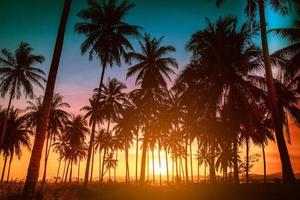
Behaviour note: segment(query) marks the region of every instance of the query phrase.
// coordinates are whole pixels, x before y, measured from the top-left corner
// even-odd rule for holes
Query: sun
[[[167,175],[167,170],[166,163],[165,159],[161,159],[161,165],[159,165],[159,159],[154,159],[154,169],[155,175],[160,175],[158,174]],[[151,159],[149,164],[150,172],[151,174],[153,171],[153,166],[152,161]],[[168,167],[169,169],[170,171],[170,163]]]

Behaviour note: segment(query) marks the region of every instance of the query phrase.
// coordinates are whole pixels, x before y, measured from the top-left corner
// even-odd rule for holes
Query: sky
[[[142,32],[146,32],[156,37],[164,36],[163,45],[174,45],[177,51],[169,55],[176,58],[180,66],[176,72],[179,73],[188,62],[190,57],[190,53],[185,51],[185,45],[192,33],[205,27],[205,16],[214,21],[220,16],[229,15],[237,16],[240,23],[244,22],[246,19],[243,13],[243,8],[246,1],[240,0],[228,0],[218,9],[215,5],[214,1],[204,0],[130,0],[137,6],[130,11],[126,18],[126,22],[144,27]],[[56,35],[63,5],[63,0],[0,0],[0,49],[5,48],[14,50],[21,41],[27,41],[34,49],[34,53],[45,56],[45,61],[40,67],[47,73],[49,69],[55,42]],[[86,0],[73,0],[66,31],[64,43],[55,91],[64,95],[65,99],[72,107],[67,111],[75,113],[79,113],[80,108],[88,103],[88,98],[91,96],[93,88],[97,87],[100,77],[100,62],[96,59],[90,62],[87,55],[81,55],[80,50],[80,46],[85,37],[74,32],[74,24],[80,20],[76,15],[78,11],[86,7]],[[292,124],[292,140],[293,145],[289,147],[291,154],[294,170],[300,172],[300,159],[299,154],[300,150],[299,146],[300,142],[299,129]],[[122,62],[121,66],[115,66],[107,71],[106,77],[115,77],[127,84],[129,90],[135,88],[134,83],[134,78],[126,80],[125,74],[129,66]],[[268,7],[266,13],[268,28],[284,27],[291,26],[291,16],[284,17],[272,12]],[[270,159],[268,168],[270,173],[280,172],[280,164],[276,146],[272,144],[268,146],[267,152]],[[23,178],[27,168],[28,160],[30,153],[25,151],[21,161],[14,161],[13,168],[13,177]],[[290,43],[275,36],[269,35],[269,47],[271,52],[286,46]],[[22,98],[19,100],[13,100],[13,105],[22,108],[26,106],[26,99]],[[53,171],[57,164],[55,155],[50,158],[50,166],[54,166],[50,172],[49,176],[53,176]],[[262,173],[262,168],[261,161],[254,170],[257,173]],[[131,39],[135,50],[139,50],[136,39]],[[7,106],[7,98],[5,99],[0,99],[0,105]],[[42,95],[43,91],[36,89],[36,96]],[[254,38],[255,43],[260,46],[260,38]],[[0,168],[3,161],[0,159]],[[21,165],[25,167],[18,168]],[[133,151],[131,156],[134,156]]]

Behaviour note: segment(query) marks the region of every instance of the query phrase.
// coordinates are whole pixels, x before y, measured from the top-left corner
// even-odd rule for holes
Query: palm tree
[[[126,23],[124,19],[127,14],[135,5],[123,0],[118,6],[115,0],[111,0],[105,1],[101,4],[94,0],[88,1],[88,2],[88,8],[80,11],[77,15],[84,21],[75,24],[75,29],[79,34],[83,34],[87,36],[85,41],[81,44],[81,52],[83,54],[89,51],[89,57],[91,61],[95,55],[100,58],[100,61],[102,66],[102,70],[97,98],[97,101],[100,97],[105,71],[107,66],[113,66],[113,64],[121,65],[121,57],[123,57],[127,49],[133,49],[128,39],[128,36],[138,36],[140,27]],[[92,146],[94,141],[95,125],[92,126],[92,130],[87,160],[84,186],[86,187],[88,180],[90,162],[92,151]]]
[[[24,97],[33,98],[34,94],[33,89],[34,85],[35,85],[43,89],[43,85],[46,81],[45,77],[44,79],[45,73],[39,68],[34,66],[34,65],[43,63],[44,57],[40,55],[36,55],[32,53],[33,49],[29,44],[25,42],[21,42],[17,48],[14,53],[6,49],[2,49],[1,53],[3,57],[0,57],[0,92],[2,99],[9,93],[9,101],[3,125],[3,129],[1,129],[0,142],[0,147],[3,143],[3,140],[5,136],[7,125],[8,116],[12,102],[13,98],[19,99],[24,91]]]
[[[17,156],[18,159],[20,159],[22,155],[22,147],[24,147],[30,150],[30,139],[29,135],[32,134],[32,131],[26,127],[24,122],[24,118],[20,116],[20,111],[21,110],[12,108],[9,113],[8,119],[8,123],[5,136],[3,145],[1,146],[0,153],[2,153],[5,158],[5,159],[2,172],[1,181],[2,183],[3,181],[4,175],[6,167],[8,157],[10,157],[9,162],[7,177],[7,183],[9,180],[11,165],[14,156]],[[6,111],[4,110],[0,113],[1,121],[4,120]],[[0,128],[3,128],[4,124],[0,124]]]
[[[67,103],[63,101],[63,96],[59,94],[54,94],[51,107],[46,138],[46,142],[44,167],[44,171],[42,181],[44,184],[46,180],[47,163],[51,149],[52,143],[55,139],[59,132],[59,130],[63,129],[64,122],[66,122],[67,121],[69,116],[70,116],[67,112],[62,109],[64,108],[68,108],[71,106]],[[28,106],[25,108],[26,114],[23,116],[26,120],[26,124],[31,128],[37,127],[37,125],[41,112],[43,97],[41,96],[36,99],[36,103],[34,103],[30,101],[27,102]]]
[[[161,46],[161,44],[163,37],[159,38],[160,39],[153,38],[148,34],[144,34],[143,41],[139,41],[139,43],[142,53],[133,52],[129,52],[126,56],[126,60],[130,63],[133,59],[139,62],[135,65],[131,66],[128,70],[127,74],[127,78],[132,76],[138,73],[136,80],[136,85],[140,85],[141,89],[134,90],[131,95],[135,104],[139,107],[138,109],[145,115],[146,115],[145,119],[148,120],[151,118],[150,113],[155,113],[155,103],[161,97],[162,97],[167,85],[165,79],[166,78],[171,81],[169,74],[174,72],[171,67],[176,67],[177,69],[178,65],[175,59],[171,57],[163,57],[170,52],[174,52],[175,48],[172,46]],[[141,173],[140,180],[142,184],[145,180],[146,152],[149,137],[145,131],[144,136],[142,155],[141,166]]]
[[[225,136],[227,140],[233,142],[235,154],[234,168],[235,182],[239,182],[238,177],[238,169],[237,154],[238,142],[236,139],[240,131],[239,127],[248,125],[247,123],[253,124],[254,120],[248,123],[245,119],[259,119],[254,122],[261,120],[262,115],[258,108],[258,101],[262,92],[259,88],[255,87],[253,83],[249,80],[249,73],[260,68],[259,62],[260,50],[253,46],[252,37],[256,32],[251,31],[250,26],[245,23],[238,30],[237,25],[237,19],[234,17],[224,17],[218,19],[214,24],[207,19],[207,28],[193,34],[187,45],[187,49],[193,53],[192,58],[192,62],[186,68],[179,77],[175,86],[182,94],[182,101],[194,115],[198,116],[198,124],[201,128],[203,133],[207,134],[211,152],[210,175],[213,181],[215,178],[215,153],[218,140],[223,140]],[[221,130],[225,131],[223,127],[225,125],[232,130],[225,130],[229,133],[225,135],[220,135]],[[221,124],[220,114],[225,121],[230,120],[227,124]],[[250,114],[248,118],[242,113]]]
[[[113,158],[114,157],[114,153],[112,152],[108,154],[104,159],[105,167],[106,167],[106,171],[103,173],[105,174],[107,170],[109,173],[109,181],[113,180],[111,178],[111,170],[112,168],[116,168],[117,166],[118,160]]]
[[[204,182],[206,182],[206,170],[207,166],[210,161],[209,153],[206,146],[202,146],[202,147],[198,153],[196,154],[196,158],[198,162],[198,164],[200,167],[203,163],[204,167],[204,172],[203,174],[204,178]],[[198,180],[199,182],[199,178],[198,176]]]
[[[268,5],[274,10],[281,13],[282,15],[286,15],[288,13],[291,2],[284,0],[247,0],[247,5],[245,9],[245,13],[249,18],[251,22],[255,22],[257,10],[259,14],[259,18],[261,33],[261,38],[263,53],[263,58],[265,70],[267,87],[269,102],[272,114],[272,119],[278,148],[282,165],[282,176],[284,182],[295,182],[295,178],[290,160],[288,151],[284,137],[283,130],[280,120],[280,112],[277,107],[276,99],[276,95],[271,64],[271,62],[268,45],[267,30],[267,24],[265,14],[265,7]],[[223,0],[217,0],[218,6]]]
[[[105,129],[101,129],[101,127],[97,132],[95,136],[94,144],[95,148],[96,151],[98,148],[99,156],[99,183],[101,180],[101,176],[102,178],[101,171],[101,165],[102,161],[101,160],[101,156],[104,144],[104,141],[105,131],[106,133]]]
[[[29,200],[34,198],[36,188],[39,174],[40,163],[42,152],[44,142],[46,134],[48,121],[51,108],[51,106],[56,79],[63,43],[65,30],[67,22],[69,12],[71,5],[72,0],[65,0],[63,11],[59,27],[54,51],[51,65],[49,73],[42,107],[41,112],[41,116],[38,125],[36,129],[36,134],[31,156],[30,160],[27,174],[25,184],[23,188],[22,199]]]

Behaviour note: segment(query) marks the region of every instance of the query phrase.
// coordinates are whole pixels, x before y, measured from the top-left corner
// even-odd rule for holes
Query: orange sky
[[[293,167],[295,173],[300,173],[300,134],[300,129],[291,124],[291,134],[292,144],[288,146],[289,151]],[[24,179],[26,174],[30,155],[30,152],[24,148],[24,154],[20,160],[14,159],[12,164],[11,175],[11,179]],[[281,168],[279,156],[277,149],[276,143],[270,143],[266,149],[267,167],[267,173],[273,173],[280,172]],[[53,179],[56,174],[58,166],[57,157],[55,153],[51,152],[48,163],[48,167],[47,178]],[[117,170],[117,176],[125,176],[125,169],[124,152],[119,152],[118,156],[119,160]],[[130,175],[133,179],[135,175],[135,148],[131,148],[129,157],[130,161],[129,163],[130,167]],[[263,163],[261,158],[258,163],[254,164],[253,173],[259,174],[263,174]],[[94,179],[98,181],[98,173],[99,165],[98,154],[95,155],[94,172]],[[250,154],[258,153],[261,154],[261,149],[252,145],[250,150]],[[156,151],[155,164],[155,170],[157,174],[159,169],[158,162],[158,156]],[[81,164],[80,174],[81,178],[84,176],[85,162]],[[193,160],[193,171],[194,177],[197,173],[196,160]],[[162,154],[162,159],[163,167],[162,171],[165,172],[165,168],[164,151]],[[73,177],[77,177],[77,166],[74,165],[73,172]],[[41,178],[43,170],[43,162],[41,163],[40,178]],[[241,147],[240,149],[241,153],[241,157],[244,157],[245,153]],[[2,171],[3,162],[2,158],[0,164],[0,168]],[[201,175],[203,175],[203,167],[201,167],[200,170]],[[172,164],[169,162],[170,170],[170,174]],[[140,157],[139,159],[139,168],[140,166]],[[195,145],[193,150],[196,150]],[[150,158],[150,163],[153,163]],[[150,170],[152,170],[152,164]],[[132,145],[135,146],[135,143]]]

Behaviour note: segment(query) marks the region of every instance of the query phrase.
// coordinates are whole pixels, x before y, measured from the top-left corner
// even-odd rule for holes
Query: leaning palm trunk
[[[96,124],[96,120],[94,120],[92,124],[92,129],[90,139],[88,150],[87,160],[86,165],[85,173],[84,184],[84,188],[86,188],[87,187],[89,174],[90,164],[92,152],[92,148],[94,143],[95,132]],[[102,69],[101,77],[99,87],[97,98],[97,100],[99,100],[103,84],[103,82],[106,66],[103,66]],[[104,156],[103,160],[105,158]],[[103,173],[103,168],[102,171]]]
[[[59,163],[56,177],[55,183],[57,183],[59,175],[61,163],[61,159],[59,159]]]
[[[46,179],[47,165],[48,160],[50,152],[50,150],[52,143],[52,138],[50,138],[50,133],[48,130],[47,135],[46,143],[45,154],[44,167],[44,171],[43,176],[42,183],[45,183]]]
[[[16,84],[16,80],[15,82],[14,80],[13,89],[11,92],[9,101],[8,106],[6,111],[3,125],[3,129],[1,130],[0,141],[0,146],[1,148],[4,141],[4,139],[6,132],[8,120],[9,112],[11,105],[15,89]]]
[[[296,180],[293,171],[288,151],[284,137],[283,132],[283,128],[282,123],[280,119],[279,112],[277,107],[275,90],[274,85],[272,72],[270,59],[268,46],[267,35],[265,15],[265,9],[264,0],[259,0],[259,14],[260,18],[261,36],[262,44],[266,75],[266,79],[268,92],[269,101],[272,114],[273,126],[274,126],[276,139],[281,161],[282,167],[282,172],[283,182],[295,182]]]
[[[13,154],[12,156],[11,154],[8,168],[7,179],[6,183],[7,182],[8,184],[10,175],[11,166],[13,158]]]
[[[70,169],[69,181],[71,184],[72,180],[72,175],[73,163],[73,159],[71,160]]]
[[[8,155],[5,155],[4,165],[3,166],[1,178],[1,182],[3,182],[5,172],[6,168],[7,161]]]
[[[67,163],[66,159],[64,163],[63,173],[61,178],[61,182],[63,182],[66,170]]]
[[[66,171],[64,179],[64,184],[67,180],[67,179],[69,171],[70,163],[70,159],[68,162]]]
[[[25,200],[29,200],[34,199],[38,178],[39,174],[40,164],[45,136],[47,130],[47,126],[49,118],[50,110],[52,102],[53,95],[56,79],[58,68],[60,60],[63,43],[65,31],[66,26],[69,12],[71,5],[72,0],[65,0],[63,11],[57,36],[54,52],[49,74],[46,88],[43,103],[41,110],[41,115],[38,121],[36,134],[31,156],[28,169],[27,175],[25,183],[23,190],[22,199]]]
[[[90,182],[92,182],[93,176],[93,172],[94,162],[95,148],[93,144],[92,150],[92,154],[91,169],[90,178]]]

